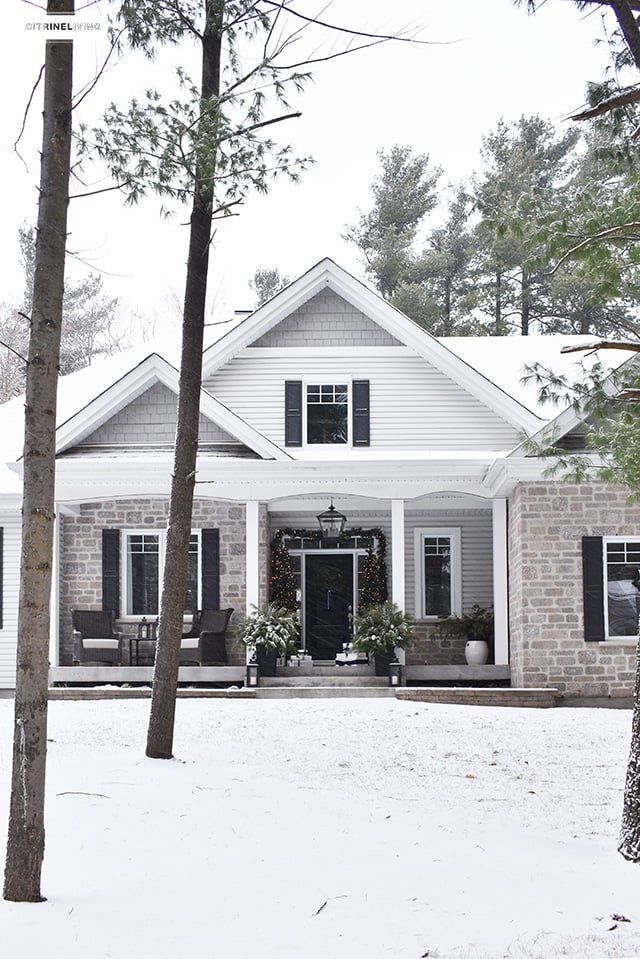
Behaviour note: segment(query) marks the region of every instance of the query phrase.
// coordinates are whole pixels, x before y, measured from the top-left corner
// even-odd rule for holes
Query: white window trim
[[[130,537],[137,536],[157,536],[159,548],[159,572],[158,595],[160,601],[162,590],[165,561],[167,532],[166,528],[160,529],[154,529],[148,528],[125,529],[121,531],[121,541],[120,584],[123,612],[121,619],[126,622],[139,622],[144,615],[129,612],[130,599],[129,594],[128,569],[128,542]],[[201,602],[202,576],[202,542],[200,529],[192,529],[190,536],[197,536],[197,597],[196,608],[200,608]],[[147,614],[155,616],[159,614],[159,609],[157,614]]]
[[[415,618],[427,622],[439,622],[441,617],[425,614],[424,575],[424,538],[437,536],[449,537],[451,542],[451,615],[461,616],[462,608],[462,568],[461,545],[461,527],[416,527],[414,534],[415,581]]]
[[[605,643],[622,644],[637,643],[638,638],[637,634],[625,635],[610,635],[609,626],[608,576],[607,545],[614,543],[621,543],[636,542],[640,541],[640,536],[627,535],[629,536],[610,536],[602,538],[603,601],[604,607],[604,627]]]
[[[302,381],[302,429],[303,447],[314,450],[330,448],[335,449],[351,448],[353,444],[353,427],[352,420],[353,402],[352,375],[328,376],[324,373],[318,376],[306,376]],[[308,385],[335,386],[339,383],[347,383],[347,443],[308,443],[307,436],[307,389]]]

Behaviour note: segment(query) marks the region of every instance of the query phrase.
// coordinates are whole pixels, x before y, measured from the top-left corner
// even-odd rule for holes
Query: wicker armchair
[[[225,639],[228,624],[234,608],[198,610],[194,615],[191,630],[182,636],[180,655],[180,662],[183,666],[187,664],[226,666],[228,662]]]
[[[102,663],[114,665],[122,665],[122,633],[115,629],[115,613],[110,610],[72,610],[73,640],[73,664]]]

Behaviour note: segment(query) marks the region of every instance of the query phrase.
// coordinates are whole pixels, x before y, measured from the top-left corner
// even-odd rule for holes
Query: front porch
[[[298,667],[278,667],[276,677],[260,679],[260,688],[282,688],[326,687],[365,688],[388,687],[388,680],[375,676],[374,666],[344,667],[319,663],[305,669]],[[403,683],[409,686],[439,685],[508,684],[510,680],[510,667],[506,665],[469,666],[465,665],[408,665],[404,667]],[[153,666],[80,665],[76,666],[52,666],[49,671],[49,682],[52,687],[61,685],[110,686],[139,684],[152,685]],[[178,681],[181,685],[195,684],[234,686],[243,686],[246,682],[246,667],[241,665],[223,666],[180,666]]]

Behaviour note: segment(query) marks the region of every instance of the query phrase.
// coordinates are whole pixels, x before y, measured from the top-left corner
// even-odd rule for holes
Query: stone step
[[[259,677],[259,688],[272,687],[326,687],[388,687],[389,684],[387,678],[370,675],[359,676],[335,674],[329,675],[315,675],[303,676],[283,675],[283,670],[279,670],[276,677]]]
[[[271,687],[259,686],[255,691],[255,699],[321,699],[395,697],[396,689],[388,686],[362,686],[277,686]]]
[[[305,677],[331,677],[335,676],[358,677],[375,676],[375,671],[373,665],[336,666],[335,664],[319,665],[313,665],[291,666],[285,667],[277,666],[277,676],[281,676],[297,678]]]

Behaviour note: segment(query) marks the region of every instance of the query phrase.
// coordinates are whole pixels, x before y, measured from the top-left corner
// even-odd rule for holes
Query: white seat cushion
[[[88,649],[119,649],[119,640],[106,638],[83,638],[82,641],[83,648]]]
[[[181,640],[181,649],[197,649],[199,644],[199,637],[189,637]]]

